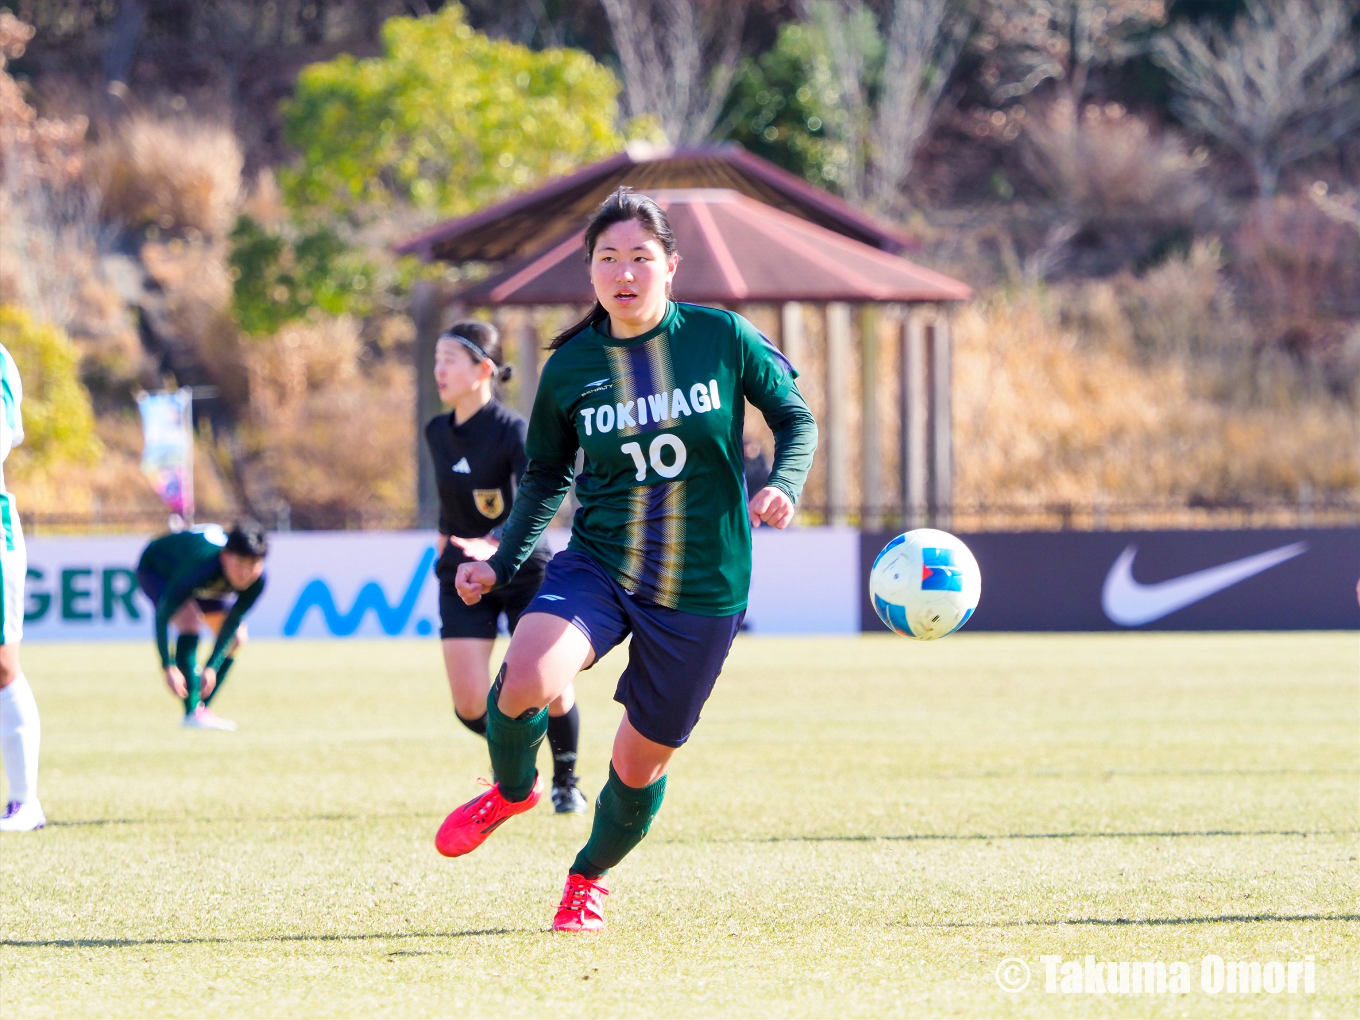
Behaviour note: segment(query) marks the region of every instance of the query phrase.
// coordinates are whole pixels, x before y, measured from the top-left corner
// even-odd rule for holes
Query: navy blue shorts
[[[166,580],[158,574],[140,567],[137,571],[137,578],[140,587],[153,604],[157,604],[165,590]],[[187,600],[196,602],[200,610],[205,614],[225,613],[229,610],[231,603],[223,599],[209,598],[199,598]]]
[[[467,560],[450,558],[448,564],[443,557],[436,564],[436,575],[440,581],[439,600],[441,624],[440,639],[494,639],[498,636],[500,613],[505,612],[509,632],[513,634],[518,622],[537,592],[547,560],[532,558],[523,565],[510,583],[484,595],[476,604],[470,606],[463,602],[456,589],[456,571],[459,564]]]
[[[631,597],[592,557],[578,551],[565,550],[552,558],[538,593],[524,613],[547,613],[571,622],[587,636],[598,660],[632,634],[628,664],[620,678],[613,699],[624,705],[631,725],[646,739],[676,749],[687,741],[715,684],[745,613],[719,617],[702,616],[659,606]]]

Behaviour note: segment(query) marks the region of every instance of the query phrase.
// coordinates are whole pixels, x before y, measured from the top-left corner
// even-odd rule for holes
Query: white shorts
[[[0,644],[16,644],[21,641],[24,621],[25,605],[24,589],[27,571],[27,560],[25,544],[16,505],[12,494],[0,493]]]

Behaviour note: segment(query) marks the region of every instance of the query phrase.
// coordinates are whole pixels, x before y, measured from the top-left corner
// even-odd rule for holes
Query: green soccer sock
[[[213,689],[204,700],[204,704],[208,706],[221,690],[229,671],[234,663],[234,657],[229,656],[224,658],[217,672],[216,683]]]
[[[644,838],[663,801],[666,785],[666,775],[643,788],[628,787],[619,778],[611,762],[608,782],[599,794],[590,837],[569,870],[593,879],[600,877],[617,864]]]
[[[175,664],[183,675],[186,687],[184,702],[186,715],[191,712],[198,706],[200,692],[200,683],[196,662],[199,639],[198,632],[179,633],[175,648]]]
[[[527,712],[513,720],[500,711],[497,702],[501,687],[502,674],[493,685],[488,696],[486,723],[486,734],[494,777],[504,798],[513,802],[523,801],[530,796],[537,775],[536,756],[547,732],[548,718],[546,706],[534,712]]]

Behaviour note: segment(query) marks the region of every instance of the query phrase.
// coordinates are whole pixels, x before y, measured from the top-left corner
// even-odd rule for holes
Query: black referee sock
[[[475,734],[481,736],[485,737],[487,732],[487,712],[473,719],[467,719],[460,715],[455,708],[455,716],[460,723]]]
[[[579,714],[575,704],[565,715],[555,716],[549,715],[547,730],[547,739],[551,747],[553,759],[553,786],[562,786],[574,779],[579,739]]]

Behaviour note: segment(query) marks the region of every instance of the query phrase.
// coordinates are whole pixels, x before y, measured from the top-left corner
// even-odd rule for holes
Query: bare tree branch
[[[874,119],[876,168],[870,200],[880,210],[890,207],[904,185],[918,149],[940,104],[943,93],[970,27],[971,19],[960,5],[949,0],[896,0],[887,34],[883,82]]]
[[[1060,82],[1074,108],[1081,106],[1090,72],[1095,67],[1128,59],[1146,48],[1142,35],[1147,28],[1165,21],[1165,0],[987,0],[977,47],[987,57],[983,80],[992,87],[994,101],[1001,102],[1027,95],[1048,79]]]
[[[733,82],[737,67],[746,10],[746,0],[723,4],[715,0],[601,0],[610,24],[623,73],[625,105],[631,116],[654,115],[671,144],[696,144],[710,137]]]
[[[1350,28],[1353,7],[1333,0],[1287,0],[1268,6],[1259,0],[1249,0],[1247,13],[1226,30],[1216,25],[1182,25],[1172,36],[1158,41],[1154,57],[1171,75],[1180,94],[1179,109],[1184,121],[1237,152],[1250,165],[1259,195],[1266,198],[1276,192],[1282,167],[1327,148],[1360,125],[1360,46]]]
[[[972,22],[971,0],[890,0],[881,27],[873,11],[861,0],[808,0],[801,5],[802,14],[822,35],[839,87],[843,115],[828,121],[827,130],[845,147],[847,158],[846,196],[853,202],[869,204],[883,212],[895,205],[919,147],[944,95],[944,91]]]
[[[867,131],[870,120],[867,56],[879,41],[873,14],[858,0],[808,0],[800,5],[803,18],[814,25],[824,41],[837,82],[841,106],[840,117],[827,119],[826,132],[844,146],[846,153],[846,174],[844,189],[847,199],[856,204],[863,204],[867,198]]]

